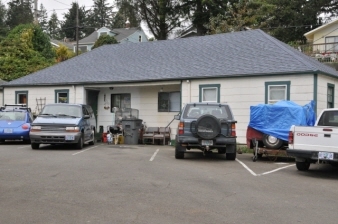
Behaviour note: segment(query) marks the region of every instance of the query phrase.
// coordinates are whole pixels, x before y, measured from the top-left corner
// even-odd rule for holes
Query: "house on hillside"
[[[53,39],[50,40],[50,44],[51,43],[53,47],[57,48],[61,46],[62,45],[66,46],[69,50],[73,51],[73,46],[75,42],[74,41],[70,41],[68,38],[64,38],[64,40],[62,41],[57,40]]]
[[[37,99],[45,98],[47,103],[58,103],[62,100],[71,103],[83,103],[90,104],[94,109],[97,119],[97,131],[101,127],[105,128],[113,123],[114,107],[121,108],[131,108],[139,110],[139,118],[149,126],[166,126],[170,124],[171,130],[171,138],[174,139],[178,123],[173,118],[187,102],[226,102],[231,105],[235,118],[238,122],[236,128],[239,143],[246,143],[246,131],[250,116],[250,106],[260,104],[272,104],[280,100],[291,100],[300,105],[305,105],[314,99],[317,112],[328,107],[335,107],[337,102],[336,86],[338,82],[338,72],[333,69],[272,37],[261,30],[244,31],[222,34],[149,42],[141,44],[127,44],[105,45],[86,53],[2,85],[4,94],[3,103],[20,103],[24,98],[32,109],[37,107]]]
[[[308,44],[301,47],[301,50],[305,53],[315,58],[320,61],[325,62],[337,62],[338,56],[338,19],[325,24],[310,31],[304,34],[307,40]]]
[[[85,52],[90,51],[98,38],[102,35],[107,35],[112,36],[120,43],[125,43],[130,42],[135,43],[144,42],[148,42],[148,39],[145,33],[141,27],[133,28],[129,27],[129,24],[127,20],[126,27],[127,28],[119,28],[110,30],[109,28],[103,27],[94,32],[88,36],[80,40],[79,41],[79,49],[81,52]],[[73,47],[74,52],[76,52],[76,42],[75,44],[74,42]]]

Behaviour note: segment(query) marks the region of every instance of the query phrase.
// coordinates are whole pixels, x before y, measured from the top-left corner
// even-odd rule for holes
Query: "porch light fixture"
[[[163,92],[163,87],[161,87],[160,90],[160,92]]]

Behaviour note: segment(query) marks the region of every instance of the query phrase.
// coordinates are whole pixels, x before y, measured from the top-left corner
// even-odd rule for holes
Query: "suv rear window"
[[[211,104],[205,105],[195,105],[191,104],[193,105],[187,105],[185,111],[183,115],[183,118],[190,119],[197,118],[203,115],[209,114],[214,116],[220,119],[225,119],[230,120],[232,119],[229,107],[225,105],[209,105]]]

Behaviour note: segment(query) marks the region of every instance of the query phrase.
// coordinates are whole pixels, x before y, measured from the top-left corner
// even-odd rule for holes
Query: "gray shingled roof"
[[[136,32],[140,28],[128,28],[130,29],[122,28],[117,28],[119,29],[114,29],[110,32],[116,33],[116,36],[113,37],[118,41],[120,41]],[[99,32],[95,31],[93,33],[86,37],[80,40],[79,39],[79,44],[82,44],[95,43],[98,38],[98,33]]]
[[[219,77],[231,77],[265,75],[273,75],[307,73],[323,73],[338,77],[337,71],[309,57],[272,37],[261,30],[249,30],[239,32],[161,41],[123,44],[105,45],[63,62],[10,82],[4,85],[46,85],[112,83],[140,82],[149,81],[174,80]]]

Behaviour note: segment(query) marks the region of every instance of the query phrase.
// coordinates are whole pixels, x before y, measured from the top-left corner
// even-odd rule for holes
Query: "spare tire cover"
[[[204,139],[212,139],[216,137],[221,131],[221,125],[219,121],[215,116],[209,115],[202,115],[196,122],[196,132],[198,136]]]

